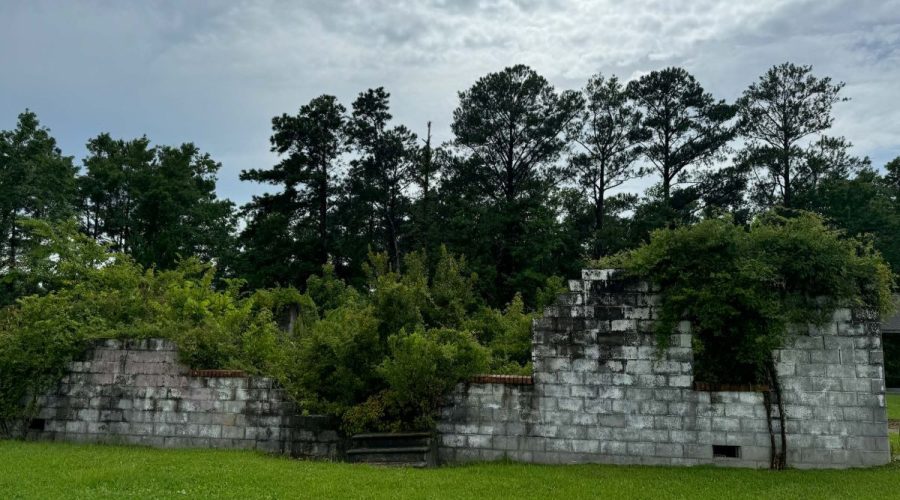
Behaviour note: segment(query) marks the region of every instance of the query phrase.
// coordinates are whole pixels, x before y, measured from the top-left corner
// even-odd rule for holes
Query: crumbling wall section
[[[445,406],[438,428],[442,437],[441,458],[450,462],[506,458],[528,462],[693,465],[706,463],[767,468],[770,460],[770,438],[761,388],[749,387],[741,391],[703,390],[693,379],[693,355],[689,323],[681,323],[665,350],[658,349],[653,332],[659,298],[646,284],[622,279],[612,270],[584,270],[582,280],[569,282],[570,290],[533,325],[533,380],[531,384],[473,383],[460,385]],[[791,337],[786,347],[775,354],[782,387],[790,466],[805,468],[849,467],[879,465],[890,462],[884,391],[883,357],[878,319],[841,309],[825,327],[808,329]]]

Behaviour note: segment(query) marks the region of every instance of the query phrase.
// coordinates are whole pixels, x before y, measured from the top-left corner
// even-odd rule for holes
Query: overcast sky
[[[529,64],[559,88],[580,88],[592,73],[615,74],[626,80],[669,65],[687,67],[715,97],[731,100],[770,66],[786,61],[813,65],[816,73],[847,82],[845,95],[853,100],[837,106],[834,133],[844,135],[877,166],[900,154],[900,0],[747,0],[634,0],[626,1],[554,0],[312,1],[129,1],[0,1],[0,129],[13,128],[17,113],[30,107],[50,129],[64,151],[81,163],[85,141],[103,131],[124,139],[146,134],[157,145],[192,141],[222,163],[218,193],[241,204],[262,188],[237,181],[241,169],[270,167],[274,162],[268,143],[271,116],[296,110],[318,94],[335,94],[347,107],[360,90],[383,85],[391,93],[394,118],[422,135],[430,119],[438,142],[449,139],[449,122],[459,91],[470,86],[481,75],[517,63]]]

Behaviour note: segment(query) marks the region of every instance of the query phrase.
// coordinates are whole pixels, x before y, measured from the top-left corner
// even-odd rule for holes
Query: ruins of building
[[[539,463],[602,463],[684,465],[711,464],[769,467],[773,432],[783,423],[787,435],[787,466],[807,468],[873,466],[890,462],[885,402],[884,363],[878,319],[865,311],[836,310],[832,322],[795,333],[775,355],[783,392],[784,418],[768,419],[763,386],[728,391],[694,381],[690,326],[683,322],[665,349],[658,348],[653,330],[659,298],[645,283],[626,280],[609,270],[587,270],[533,326],[533,373],[532,377],[483,376],[461,385],[448,398],[437,426],[439,455],[444,463],[505,459]],[[196,446],[258,449],[295,456],[341,458],[346,452],[346,440],[326,417],[298,417],[296,409],[269,379],[216,371],[191,371],[177,362],[176,346],[164,340],[110,341],[96,344],[52,393],[40,399],[42,408],[33,433],[48,439],[144,444],[167,447]]]

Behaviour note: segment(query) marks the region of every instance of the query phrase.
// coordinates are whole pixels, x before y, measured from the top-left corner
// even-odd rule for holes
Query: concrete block
[[[730,417],[739,417],[750,418],[755,417],[755,405],[744,404],[740,403],[733,403],[724,405],[725,416]]]
[[[475,448],[491,448],[491,436],[487,435],[467,435],[466,438],[466,443],[468,447]]]
[[[646,401],[640,402],[638,411],[644,415],[664,415],[668,414],[669,407],[667,403],[663,401],[653,401],[650,400]]]
[[[604,454],[613,456],[618,455],[624,455],[628,453],[627,447],[628,443],[619,441],[604,441],[599,443],[599,452]]]
[[[598,396],[598,387],[594,386],[576,385],[571,386],[571,396],[578,398],[594,398]]]
[[[670,437],[670,433],[668,430],[646,429],[641,429],[638,433],[638,437],[637,441],[651,442],[658,443],[663,443],[671,441]]]
[[[809,362],[813,364],[840,364],[841,360],[841,355],[839,351],[840,350],[825,349],[821,350],[813,350],[809,351]]]
[[[712,417],[711,422],[712,430],[725,431],[730,431],[732,432],[740,430],[740,419],[736,418],[728,417]]]
[[[638,415],[630,415],[626,417],[627,427],[634,429],[650,429],[654,428],[654,416]]]
[[[685,454],[684,449],[684,445],[679,443],[657,443],[655,449],[655,455],[661,457],[683,457]]]
[[[826,364],[816,363],[803,363],[795,365],[795,375],[799,377],[827,377]]]
[[[148,436],[153,435],[154,427],[154,423],[139,422],[135,422],[130,424],[130,429],[132,434],[142,436]]]
[[[654,456],[656,449],[656,445],[653,443],[629,442],[627,445],[627,453],[628,455],[645,457]]]
[[[592,371],[592,368],[587,370],[559,372],[554,375],[559,384],[572,386],[579,385],[584,383],[584,371]],[[579,361],[586,361],[594,365],[594,361],[584,360]]]
[[[857,378],[869,378],[880,379],[884,378],[884,373],[883,366],[879,365],[855,365]]]
[[[844,407],[843,409],[844,419],[849,421],[872,422],[874,421],[874,415],[872,407]]]
[[[654,416],[654,428],[659,429],[673,430],[684,429],[684,420],[682,417],[672,416]]]

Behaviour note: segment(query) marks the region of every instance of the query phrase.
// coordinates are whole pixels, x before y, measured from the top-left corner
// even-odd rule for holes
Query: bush
[[[190,258],[168,271],[145,270],[126,255],[112,252],[77,232],[75,225],[51,226],[35,223],[31,270],[43,285],[42,294],[22,298],[0,312],[0,423],[8,428],[32,414],[22,403],[46,391],[63,374],[67,363],[83,351],[90,339],[167,337],[178,344],[182,361],[194,368],[239,369],[276,378],[305,411],[327,413],[344,418],[346,429],[361,430],[427,429],[443,395],[471,375],[490,369],[511,373],[530,371],[530,315],[518,296],[503,313],[479,306],[473,292],[474,276],[465,274],[465,262],[442,249],[434,274],[429,277],[424,253],[407,254],[403,273],[390,268],[385,254],[370,255],[368,288],[362,294],[335,277],[331,266],[309,279],[307,295],[290,288],[260,289],[245,297],[240,280],[215,280],[215,268]]]
[[[296,336],[296,342],[286,350],[283,382],[308,411],[326,411],[341,418],[347,432],[412,429],[427,429],[443,395],[475,373],[491,369],[511,373],[530,372],[531,314],[525,312],[521,297],[514,300],[505,312],[479,307],[473,292],[474,277],[465,273],[465,262],[442,250],[433,275],[428,277],[425,254],[416,252],[406,255],[403,272],[391,269],[385,254],[371,254],[366,270],[368,275],[368,291],[359,293],[337,280],[328,266],[323,271],[323,276],[309,279],[309,294],[328,303],[324,317]]]
[[[351,407],[365,401],[369,395],[381,388],[375,369],[384,357],[385,349],[379,335],[379,322],[375,315],[373,307],[358,299],[329,312],[298,339],[294,349],[288,348],[283,381],[289,392],[307,411],[324,412],[340,416]]]
[[[229,282],[221,291],[213,287],[214,268],[189,258],[172,271],[144,270],[127,256],[110,252],[77,232],[72,225],[56,227],[37,224],[32,226],[38,236],[45,239],[45,252],[37,255],[28,267],[43,275],[50,286],[44,294],[24,297],[0,312],[0,425],[8,434],[32,416],[34,398],[45,391],[63,375],[67,364],[84,350],[88,341],[103,338],[168,338],[178,343],[183,362],[195,368],[243,369],[253,373],[277,373],[283,362],[279,360],[282,352],[278,347],[280,331],[274,321],[271,310],[239,297],[240,282]]]
[[[479,341],[490,348],[492,365],[490,370],[495,373],[522,374],[530,374],[531,351],[532,341],[531,325],[535,314],[526,312],[521,295],[517,294],[508,306],[506,310],[502,312],[491,308],[484,308],[465,323],[466,327],[475,333]]]
[[[431,427],[431,418],[439,406],[442,397],[453,389],[459,382],[485,370],[488,366],[489,353],[470,333],[456,330],[444,329],[420,330],[407,334],[404,330],[389,337],[389,356],[378,366],[378,372],[389,387],[383,396],[387,413],[394,414],[402,427],[409,429],[427,429]]]

